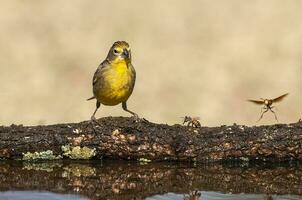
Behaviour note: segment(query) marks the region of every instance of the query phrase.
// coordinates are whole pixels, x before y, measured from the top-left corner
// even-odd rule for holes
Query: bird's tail
[[[94,96],[89,98],[86,100],[88,101],[96,98]]]

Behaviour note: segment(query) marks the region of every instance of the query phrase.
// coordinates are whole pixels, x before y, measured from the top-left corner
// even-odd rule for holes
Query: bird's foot
[[[88,128],[86,127],[91,126],[92,129],[95,134],[96,134],[99,132],[95,129],[100,126],[101,126],[101,125],[94,116],[92,116],[90,122],[89,120],[85,128]]]
[[[140,122],[141,121],[141,117],[140,119],[139,117],[135,112],[132,117],[134,120],[134,122]]]
[[[148,120],[144,118],[140,118],[137,114],[133,114],[132,118],[135,120],[133,121],[137,123],[140,122],[150,122]]]
[[[85,127],[85,130],[88,126],[92,126],[92,128],[95,132],[94,128],[96,122],[97,125],[100,125],[97,121],[95,117],[93,116],[92,115],[91,120],[88,121]]]
[[[92,116],[91,117],[91,121],[89,122],[94,123],[95,123],[100,126],[101,125],[97,120],[94,115]]]
[[[91,117],[91,121],[96,121],[96,119],[94,115],[92,116]]]

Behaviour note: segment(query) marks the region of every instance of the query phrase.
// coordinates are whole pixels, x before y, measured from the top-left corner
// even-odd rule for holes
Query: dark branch
[[[28,152],[39,152],[32,156],[38,158],[47,158],[48,155],[51,159],[63,157],[76,158],[88,158],[97,159],[104,158],[137,160],[142,158],[154,161],[172,160],[179,161],[215,162],[224,161],[263,161],[278,162],[296,160],[302,160],[302,123],[286,124],[281,124],[266,126],[258,126],[250,127],[238,125],[215,127],[207,127],[195,128],[178,125],[169,126],[169,125],[151,123],[146,121],[138,122],[134,122],[133,118],[115,117],[108,117],[97,120],[97,122],[86,121],[78,123],[62,124],[42,126],[32,126],[12,125],[9,127],[0,126],[0,158],[7,159],[17,159],[21,158],[28,159],[31,155],[23,156]],[[50,156],[47,150],[51,150],[54,155]]]

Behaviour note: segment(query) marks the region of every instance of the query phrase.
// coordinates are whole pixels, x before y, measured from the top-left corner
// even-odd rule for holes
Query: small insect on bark
[[[200,128],[201,126],[200,119],[199,117],[195,117],[185,116],[184,119],[183,124],[187,124],[187,126],[190,126],[196,128]]]
[[[272,109],[276,107],[271,105],[274,103],[276,103],[281,101],[290,93],[285,93],[287,94],[284,94],[280,96],[273,99],[269,99],[259,98],[262,100],[253,100],[249,99],[248,101],[259,105],[263,105],[263,107],[261,109],[261,115],[259,119],[258,118],[257,122],[261,120],[263,116],[266,112],[271,111],[274,115],[277,122],[278,120],[277,116],[275,112],[276,111],[272,111],[274,110]]]

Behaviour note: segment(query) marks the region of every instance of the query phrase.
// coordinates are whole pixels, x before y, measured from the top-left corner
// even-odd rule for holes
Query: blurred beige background
[[[89,119],[95,107],[95,102],[84,100],[92,95],[91,79],[98,65],[105,57],[112,43],[117,40],[127,40],[132,48],[133,63],[137,71],[137,80],[134,92],[128,102],[128,107],[151,121],[172,124],[181,122],[181,115],[201,116],[201,124],[209,126],[234,123],[253,125],[260,115],[260,107],[247,102],[247,98],[274,97],[290,91],[289,97],[279,104],[277,112],[280,122],[296,122],[302,115],[302,22],[302,1],[298,0],[256,0],[252,1],[232,0],[227,1],[217,0],[190,1],[160,0],[149,1],[135,0],[130,1],[66,0],[32,1],[12,0],[0,2],[0,109],[0,123],[5,125],[14,124],[44,124],[70,122],[76,122]],[[119,107],[103,107],[97,112],[97,117],[110,116],[130,116]],[[259,124],[275,123],[273,115],[269,112]]]

